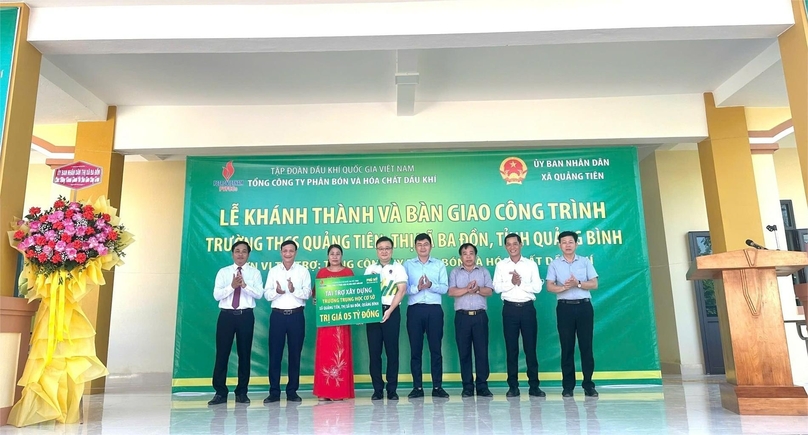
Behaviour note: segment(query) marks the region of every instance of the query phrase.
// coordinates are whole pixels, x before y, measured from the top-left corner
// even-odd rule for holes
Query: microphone
[[[747,245],[756,249],[763,250],[768,250],[767,248],[756,243],[752,240],[750,239],[748,239],[745,241],[746,245]]]

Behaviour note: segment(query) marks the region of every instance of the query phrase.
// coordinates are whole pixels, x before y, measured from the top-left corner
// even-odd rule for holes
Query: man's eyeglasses
[[[390,247],[377,247],[376,250],[379,251],[390,251],[394,248]]]

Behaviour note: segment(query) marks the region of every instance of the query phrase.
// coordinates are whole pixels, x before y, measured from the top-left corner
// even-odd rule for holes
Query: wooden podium
[[[789,275],[808,265],[808,253],[802,252],[747,249],[705,256],[697,257],[686,276],[690,280],[715,279],[716,296],[727,383],[722,384],[720,390],[723,407],[739,414],[766,415],[808,415],[808,395],[803,387],[794,385],[792,376],[778,285],[776,277]]]

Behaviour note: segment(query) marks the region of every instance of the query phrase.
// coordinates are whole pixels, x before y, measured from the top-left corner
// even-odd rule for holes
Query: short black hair
[[[289,245],[293,245],[296,252],[298,249],[298,247],[297,243],[290,239],[285,241],[281,244],[281,249],[286,246]]]
[[[332,244],[328,247],[327,251],[327,255],[333,248],[337,248],[339,250],[340,254],[343,254],[343,248],[338,244]]]
[[[378,238],[375,244],[375,246],[379,247],[378,246],[379,244],[383,242],[389,242],[391,243],[391,247],[395,247],[394,246],[393,240],[386,236],[382,236]]]
[[[430,236],[426,233],[421,233],[415,236],[415,243],[416,243],[422,240],[428,240],[432,245],[432,240]]]
[[[558,236],[558,242],[560,243],[562,238],[569,236],[571,236],[576,243],[577,243],[578,239],[578,235],[576,232],[570,231],[562,231]]]
[[[248,254],[251,252],[251,248],[248,242],[247,242],[243,240],[239,240],[232,245],[231,249],[231,253],[233,253],[238,246],[242,245],[246,246]]]
[[[460,246],[458,251],[460,256],[462,256],[462,251],[465,249],[470,247],[473,248],[475,256],[476,256],[478,252],[476,247],[474,244],[470,243],[465,243]]]
[[[516,238],[520,245],[521,243],[522,245],[522,240],[520,235],[515,233],[510,233],[506,235],[503,242],[507,244],[507,240],[510,238]]]

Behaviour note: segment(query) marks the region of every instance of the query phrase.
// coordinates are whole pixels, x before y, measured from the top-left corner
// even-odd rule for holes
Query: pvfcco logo
[[[226,164],[222,169],[222,176],[225,180],[214,180],[213,185],[218,187],[220,192],[233,192],[238,191],[238,187],[243,187],[244,181],[242,180],[231,180],[231,178],[235,173],[235,169],[232,160],[226,163]]]

